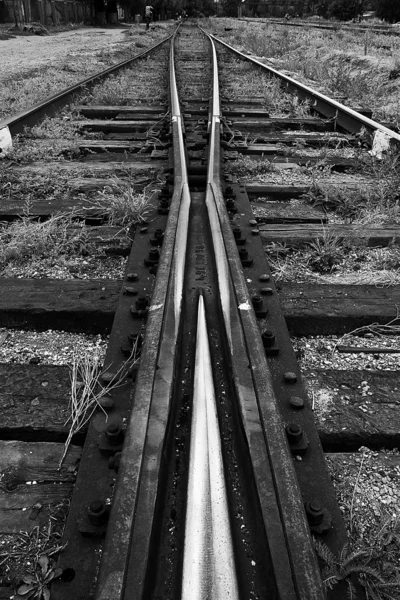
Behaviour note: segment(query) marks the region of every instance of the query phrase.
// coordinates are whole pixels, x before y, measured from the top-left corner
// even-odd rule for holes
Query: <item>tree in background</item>
[[[329,4],[328,11],[328,17],[332,17],[339,20],[343,20],[347,21],[357,17],[363,13],[363,0],[334,0]]]
[[[238,10],[239,0],[221,0],[222,13],[224,16],[233,17],[237,17],[238,15]]]
[[[327,18],[329,9],[331,3],[330,0],[316,0],[316,1],[308,3],[305,8],[305,12],[309,14],[316,14],[325,18]]]
[[[400,21],[400,4],[399,0],[375,0],[375,8],[378,17],[386,20],[392,23],[395,22]]]

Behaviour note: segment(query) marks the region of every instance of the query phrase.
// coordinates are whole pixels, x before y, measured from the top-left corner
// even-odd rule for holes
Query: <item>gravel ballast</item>
[[[80,358],[89,355],[105,356],[108,340],[107,336],[78,334],[52,330],[41,332],[0,328],[0,362],[5,363],[61,365],[70,365],[75,357]]]

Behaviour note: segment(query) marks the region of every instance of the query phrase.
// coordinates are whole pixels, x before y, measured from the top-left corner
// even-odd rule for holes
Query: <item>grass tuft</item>
[[[125,227],[136,224],[145,222],[151,211],[154,207],[152,203],[152,193],[146,189],[142,192],[138,192],[130,185],[130,181],[124,182],[114,176],[110,182],[110,186],[99,192],[97,198],[91,202],[92,206],[102,211],[106,215],[110,225]]]
[[[44,258],[56,261],[60,256],[87,255],[90,251],[95,252],[95,248],[89,243],[86,228],[82,226],[77,226],[74,214],[61,214],[50,217],[47,221],[41,222],[34,219],[27,212],[21,219],[10,224],[4,223],[0,225],[0,272],[5,270],[6,266],[11,262],[15,264],[23,264],[34,259]]]

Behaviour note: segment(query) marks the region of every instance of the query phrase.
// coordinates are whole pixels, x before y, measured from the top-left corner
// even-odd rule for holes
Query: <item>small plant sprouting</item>
[[[316,539],[314,540],[316,551],[318,556],[324,564],[322,571],[322,576],[325,587],[328,590],[332,589],[343,580],[347,586],[347,593],[349,600],[357,599],[357,591],[351,577],[358,576],[359,583],[365,587],[365,578],[367,577],[378,583],[385,583],[378,570],[368,565],[371,555],[369,551],[364,549],[356,550],[351,550],[347,543],[336,557],[325,543]],[[377,595],[376,599],[380,598]]]
[[[50,600],[50,593],[49,584],[55,579],[59,578],[62,574],[62,569],[54,569],[50,564],[49,556],[43,554],[38,557],[34,575],[28,574],[22,577],[23,583],[17,588],[17,593],[13,596],[14,600]]]
[[[312,252],[311,256],[308,259],[308,266],[314,271],[321,273],[331,273],[335,268],[339,264],[343,261],[345,254],[343,239],[324,229],[322,237],[319,237],[314,241],[308,244]]]

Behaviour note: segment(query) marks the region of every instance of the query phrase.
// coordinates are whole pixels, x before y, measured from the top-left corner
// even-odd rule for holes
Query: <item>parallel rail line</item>
[[[169,159],[174,188],[163,190],[155,219],[135,235],[113,326],[102,379],[103,384],[120,379],[120,386],[111,392],[113,407],[107,417],[99,411],[90,423],[64,537],[68,544],[58,559],[64,576],[52,585],[53,600],[146,600],[150,598],[214,599],[271,598],[278,600],[320,600],[326,596],[312,538],[320,535],[333,552],[339,551],[347,538],[293,350],[244,185],[223,178],[222,134],[226,132],[219,92],[217,44],[281,79],[283,88],[311,101],[312,109],[346,132],[357,133],[364,127],[371,135],[378,131],[398,144],[398,134],[249,57],[211,35],[184,24],[172,36],[143,53],[74,86],[35,107],[0,123],[12,136],[67,103],[76,92],[169,42],[169,133],[173,139]],[[189,55],[202,70],[202,80],[210,79],[209,103],[205,112],[203,98],[182,99],[183,64]],[[102,122],[93,122],[94,129],[129,133],[130,121]],[[146,322],[138,374],[130,368],[134,344],[141,340]],[[95,118],[101,113],[112,118],[110,107],[85,107],[86,116]],[[190,160],[191,150],[204,149],[207,161]],[[346,586],[336,588],[329,598],[346,598]],[[138,260],[149,268],[147,275],[136,276]],[[152,234],[150,255],[145,240]],[[187,122],[203,116],[194,127]]]

